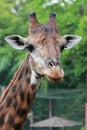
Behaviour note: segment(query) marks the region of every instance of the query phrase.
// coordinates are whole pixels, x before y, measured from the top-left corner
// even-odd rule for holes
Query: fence
[[[36,98],[34,101],[31,111],[32,110],[34,114],[34,122],[40,121],[48,118],[49,117],[53,116],[57,116],[62,118],[76,121],[84,123],[83,124],[82,126],[68,127],[64,128],[64,130],[81,130],[84,125],[85,127],[85,104],[87,101],[87,89],[56,89],[52,90],[54,89],[50,90],[49,90],[45,93],[44,93],[40,91],[37,93]],[[52,128],[54,129],[61,130],[60,128]],[[38,128],[34,128],[32,129],[36,129]],[[47,128],[44,129],[47,130]]]

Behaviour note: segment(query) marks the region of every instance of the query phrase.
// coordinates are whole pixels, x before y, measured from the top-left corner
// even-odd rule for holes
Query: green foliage
[[[86,130],[85,127],[82,127],[81,130]]]
[[[47,86],[51,88],[56,87],[63,88],[71,88],[86,87],[87,85],[87,74],[86,76],[87,68],[87,56],[86,58],[87,53],[86,49],[87,39],[86,35],[87,31],[87,14],[86,16],[87,8],[87,1],[85,0],[77,1],[72,1],[72,4],[68,4],[67,2],[63,1],[62,0],[57,3],[59,4],[53,4],[50,6],[45,5],[50,2],[45,0],[31,1],[26,0],[25,3],[23,0],[19,0],[19,3],[16,3],[16,1],[8,0],[2,0],[4,1],[0,1],[1,8],[0,13],[1,13],[0,18],[0,84],[7,84],[15,71],[20,63],[21,63],[22,59],[25,55],[25,52],[19,52],[6,45],[6,41],[5,43],[4,38],[6,35],[14,34],[18,34],[26,37],[28,32],[28,16],[29,12],[34,11],[37,13],[37,16],[40,22],[45,23],[43,22],[47,22],[49,14],[49,13],[53,11],[57,13],[57,21],[59,29],[59,31],[62,35],[71,34],[76,34],[82,36],[82,40],[77,46],[72,49],[68,51],[64,51],[61,57],[62,64],[65,71],[65,77],[63,81],[58,84],[59,83],[51,83],[45,79],[42,81],[41,85],[43,90],[44,87],[44,91],[47,91]],[[5,72],[8,79],[6,81],[4,76]],[[16,10],[16,12],[13,11]]]

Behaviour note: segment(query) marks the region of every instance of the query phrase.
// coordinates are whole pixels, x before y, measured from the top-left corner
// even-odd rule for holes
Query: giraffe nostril
[[[58,66],[60,67],[61,66],[61,62],[57,60],[51,60],[47,62],[48,67],[51,68],[55,66],[55,67]]]
[[[48,63],[48,67],[53,67],[54,66],[54,62],[53,61],[49,61]]]
[[[61,66],[61,62],[60,62],[59,58],[53,57],[52,58],[48,57],[45,61],[46,62],[46,66],[50,68],[54,67],[58,67],[56,66],[60,67]]]

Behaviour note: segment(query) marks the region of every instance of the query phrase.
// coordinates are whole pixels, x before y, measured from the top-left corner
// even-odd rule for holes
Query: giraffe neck
[[[36,74],[34,70],[32,70],[31,66],[29,64],[29,55],[25,60],[22,65],[18,70],[15,75],[13,79],[7,88],[4,94],[1,99],[0,104],[0,130],[21,130],[24,122],[25,120],[30,107],[31,107],[32,103],[33,100],[39,85],[41,78]]]

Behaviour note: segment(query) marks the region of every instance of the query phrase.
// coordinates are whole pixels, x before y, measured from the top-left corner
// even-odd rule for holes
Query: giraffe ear
[[[63,37],[66,41],[66,43],[65,43],[63,48],[65,49],[69,49],[73,47],[79,42],[80,42],[81,38],[80,36],[74,35],[66,35]]]
[[[15,35],[10,35],[5,37],[6,42],[12,46],[14,48],[20,50],[22,50],[26,48],[25,44],[26,38],[21,37],[23,36]]]

